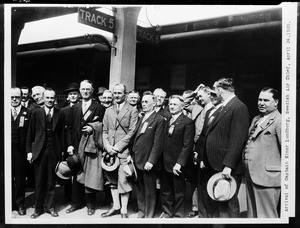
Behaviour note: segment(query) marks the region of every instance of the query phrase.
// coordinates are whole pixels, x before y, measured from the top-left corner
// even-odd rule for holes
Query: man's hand
[[[152,169],[153,165],[152,163],[148,162],[147,161],[144,167],[144,168],[146,171],[150,171]]]
[[[201,161],[200,164],[200,169],[202,169],[206,168],[203,161]]]
[[[30,162],[28,163],[32,163],[33,162],[32,157],[32,153],[30,152],[28,153],[27,154],[27,160]]]
[[[69,155],[73,155],[74,148],[71,144],[69,147],[68,145],[67,151]]]
[[[120,152],[118,147],[115,145],[112,147],[112,154],[116,154]]]
[[[181,169],[181,165],[177,163],[176,163],[173,168],[173,174],[177,176],[178,176],[183,172],[179,169]]]
[[[82,133],[83,132],[87,134],[91,134],[93,130],[93,128],[92,127],[87,125],[88,126],[84,126],[82,129]]]
[[[197,93],[201,88],[205,87],[204,84],[200,84],[196,89],[194,92]]]
[[[197,165],[198,153],[196,152],[194,152],[193,160],[193,164],[196,165]]]
[[[126,159],[126,162],[129,163],[132,159],[133,158],[129,155]]]
[[[223,177],[227,179],[231,179],[231,173],[232,169],[226,166],[225,166],[222,172]]]

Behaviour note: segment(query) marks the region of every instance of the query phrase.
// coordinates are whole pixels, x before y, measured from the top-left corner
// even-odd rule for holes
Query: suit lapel
[[[125,115],[129,110],[128,104],[129,105],[127,102],[125,102],[121,110],[120,110],[118,115],[117,116],[118,119],[121,123],[121,121]]]
[[[184,115],[182,112],[179,116],[171,125],[174,125],[174,129],[175,128],[182,123]]]
[[[84,125],[89,122],[91,122],[93,117],[95,116],[93,115],[96,109],[96,106],[94,101],[92,101],[91,104],[87,110],[85,115],[87,118],[83,121],[83,125]]]
[[[53,132],[57,124],[59,116],[59,110],[58,109],[54,107],[53,114]]]
[[[41,124],[43,128],[45,128],[46,120],[45,121],[46,116],[45,109],[44,108],[40,108],[38,111],[38,119],[39,119]]]
[[[153,122],[155,120],[156,112],[154,111],[142,124],[142,120],[143,118],[140,119],[137,126],[138,126],[137,130],[137,134],[136,139],[141,135],[141,130],[143,126],[141,128],[141,125],[145,125],[143,124],[147,123],[147,128],[145,130],[146,133],[148,126],[150,126]]]
[[[274,123],[274,120],[276,116],[278,111],[276,111],[272,113],[263,123],[258,126],[252,136],[254,138],[256,138],[258,135],[259,134],[267,128]]]
[[[226,114],[230,111],[233,105],[237,98],[238,97],[235,97],[231,99],[223,108],[219,113],[215,119],[213,121],[209,128],[209,130],[213,128]]]

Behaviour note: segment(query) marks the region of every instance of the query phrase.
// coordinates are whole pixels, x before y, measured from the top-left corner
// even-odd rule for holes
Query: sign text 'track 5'
[[[115,17],[111,16],[95,10],[94,9],[80,8],[78,10],[78,22],[84,24],[103,30],[113,33],[114,33],[115,29]]]

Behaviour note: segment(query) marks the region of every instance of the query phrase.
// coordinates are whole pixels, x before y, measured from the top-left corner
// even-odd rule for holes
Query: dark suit
[[[11,116],[11,133],[12,163],[12,167],[11,171],[12,175],[12,202],[13,207],[24,206],[25,200],[25,174],[24,170],[26,162],[27,162],[26,157],[26,139],[27,133],[30,117],[30,112],[26,107],[21,107],[19,114],[15,120]]]
[[[239,205],[237,197],[238,190],[241,182],[242,168],[242,152],[246,142],[249,125],[249,115],[247,107],[237,97],[233,97],[225,106],[214,113],[215,117],[209,126],[206,132],[206,136],[201,144],[199,151],[203,150],[203,159],[204,163],[207,168],[202,174],[203,175],[199,181],[203,181],[205,186],[210,177],[217,172],[222,172],[225,166],[226,166],[232,169],[231,175],[236,179],[238,187],[236,193],[229,201],[221,203],[210,199],[206,192],[206,188],[204,188],[205,194],[210,203],[207,206],[207,217],[238,217],[239,213]]]
[[[165,135],[163,157],[163,163],[161,192],[161,196],[162,210],[170,216],[180,217],[184,217],[185,190],[185,180],[184,173],[191,153],[193,149],[193,140],[195,132],[195,127],[194,122],[183,114],[182,114],[169,126]],[[178,176],[173,175],[173,168],[176,163],[180,164],[182,173]],[[173,124],[174,129],[172,134],[169,134],[169,129]],[[167,123],[169,124],[170,118]]]
[[[135,165],[137,168],[138,175],[137,186],[137,199],[140,216],[148,218],[153,218],[155,213],[156,197],[156,174],[155,170],[158,170],[160,167],[160,161],[163,147],[164,127],[165,122],[163,117],[158,114],[154,111],[142,124],[143,117],[138,122],[135,133],[133,137],[134,138],[132,150],[132,154]],[[145,162],[149,162],[154,165],[150,171],[144,170]],[[143,130],[144,128],[144,132],[140,132]]]
[[[80,102],[71,107],[69,117],[67,129],[67,144],[66,142],[67,147],[71,145],[74,147],[74,153],[78,153],[78,148],[82,135],[82,128],[89,123],[97,121],[103,122],[102,121],[104,114],[104,108],[97,102],[92,100],[91,104],[88,109],[87,113],[89,113],[88,117],[84,121],[82,110],[82,102]],[[72,194],[73,202],[73,206],[76,208],[84,207],[83,206],[85,203],[85,197],[87,202],[87,206],[94,209],[95,206],[96,196],[95,192],[85,188],[83,184],[78,183],[78,181],[74,177],[73,186],[73,190]],[[85,191],[86,190],[90,193],[85,195]]]
[[[34,166],[35,176],[35,189],[36,193],[35,208],[35,212],[39,213],[43,211],[44,201],[45,199],[45,208],[48,212],[55,207],[53,202],[55,190],[55,168],[57,161],[61,159],[61,156],[64,149],[64,117],[62,112],[58,109],[54,107],[53,114],[51,121],[47,121],[45,110],[44,108],[38,108],[33,111],[30,121],[26,146],[27,153],[31,152]],[[44,196],[44,191],[46,191],[46,199]]]

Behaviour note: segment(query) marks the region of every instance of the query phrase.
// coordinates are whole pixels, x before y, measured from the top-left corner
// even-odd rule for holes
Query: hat
[[[126,177],[133,177],[136,182],[137,178],[137,173],[134,165],[132,159],[130,159],[130,161],[126,164],[125,164],[123,168],[125,173]]]
[[[209,180],[207,184],[207,191],[209,195],[213,200],[218,201],[227,201],[231,199],[235,193],[237,189],[237,186],[236,181],[231,175],[230,179],[225,178],[221,172],[218,173],[214,174]]]
[[[74,91],[78,91],[79,93],[79,87],[77,83],[70,83],[69,85],[68,83],[67,89],[64,90],[64,93],[68,94],[70,92]]]
[[[102,95],[103,94],[105,90],[107,90],[105,87],[101,86],[102,87],[98,87],[98,93],[97,91],[96,95]]]
[[[74,154],[67,157],[66,160],[66,161],[68,165],[72,171],[72,172],[77,173],[82,169],[79,157],[78,156],[75,152]]]
[[[113,171],[118,167],[120,163],[119,159],[116,155],[112,155],[106,152],[107,153],[104,153],[102,158],[101,161],[102,168],[107,171]]]
[[[73,173],[69,166],[68,165],[66,161],[59,161],[56,166],[55,171],[56,174],[59,178],[64,179],[70,179]]]

